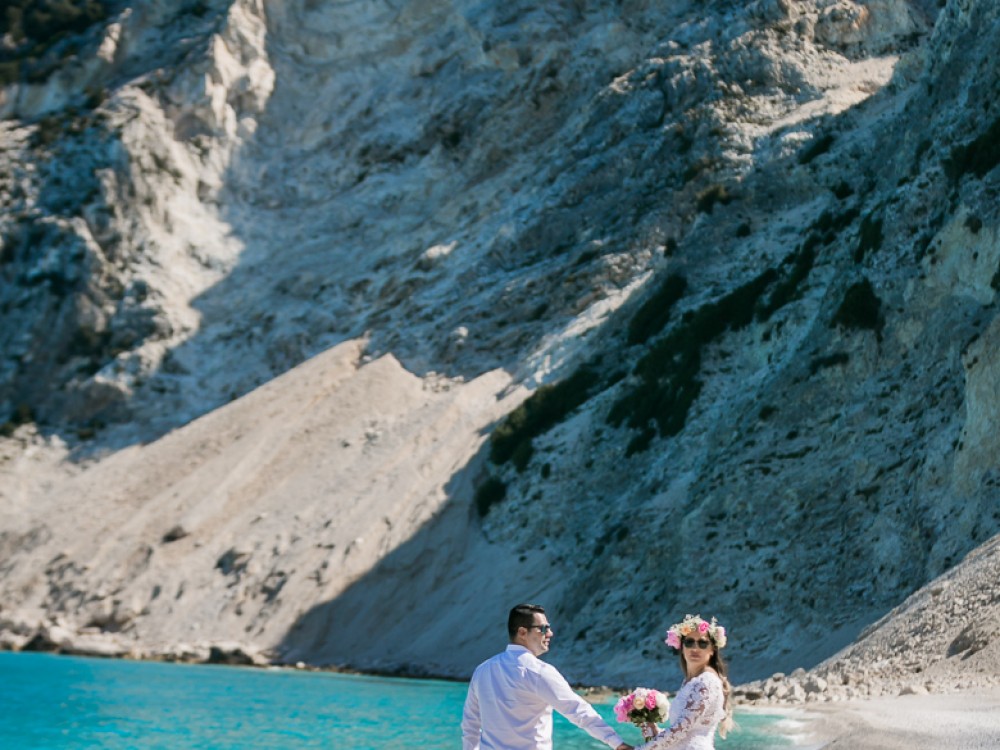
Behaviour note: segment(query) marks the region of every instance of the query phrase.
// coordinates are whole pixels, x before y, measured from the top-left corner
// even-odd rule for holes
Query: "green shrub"
[[[808,147],[803,150],[798,159],[800,164],[804,165],[809,163],[819,156],[827,152],[835,141],[835,136],[831,134],[824,134],[824,135],[812,141]]]
[[[837,185],[832,188],[832,191],[839,200],[843,200],[854,194],[854,189],[845,181],[841,180]]]
[[[507,492],[506,484],[498,478],[491,476],[477,488],[475,495],[474,501],[479,517],[485,517],[491,508],[504,500]]]
[[[816,258],[815,243],[807,242],[801,249],[787,258],[782,264],[790,268],[790,272],[776,284],[767,301],[759,306],[757,312],[758,319],[763,320],[769,319],[773,313],[798,297],[800,293],[800,286],[808,276],[812,269]]]
[[[542,302],[529,313],[528,320],[532,322],[541,320],[549,308],[549,304],[546,302]]]
[[[182,12],[201,18],[203,16],[208,12],[209,8],[207,4],[204,0],[196,0],[182,8]]]
[[[629,527],[625,525],[620,525],[610,528],[598,539],[591,557],[599,557],[604,551],[607,545],[614,543],[620,543],[628,539],[631,534]]]
[[[1000,118],[998,118],[979,136],[966,144],[954,147],[944,163],[945,174],[954,182],[966,174],[971,174],[980,179],[1000,163]]]
[[[682,174],[682,179],[685,184],[693,180],[703,173],[709,171],[715,167],[716,163],[714,159],[706,156],[701,156],[688,165]],[[683,153],[682,150],[677,153]]]
[[[648,449],[657,432],[651,427],[648,426],[643,429],[635,436],[630,440],[626,448],[626,457],[643,452]]]
[[[513,464],[518,472],[522,472],[528,465],[534,453],[533,438],[528,438],[517,442],[514,447],[509,459]]]
[[[0,15],[0,35],[5,35],[9,34],[15,42],[21,42],[24,38],[23,25],[23,6],[28,4],[28,0],[8,0],[4,5],[3,11]]]
[[[699,212],[712,214],[715,204],[727,205],[735,198],[728,191],[724,185],[714,185],[700,192],[696,197],[696,207]]]
[[[819,370],[828,368],[834,366],[845,364],[849,361],[849,356],[847,352],[840,351],[826,356],[813,358],[810,363],[810,375],[815,375]]]
[[[850,225],[857,217],[860,212],[857,207],[853,207],[838,214],[834,214],[825,210],[811,227],[824,234],[841,231]]]
[[[772,267],[717,300],[684,314],[674,329],[653,344],[633,370],[639,381],[630,387],[612,406],[606,418],[608,423],[617,427],[623,424],[638,431],[627,446],[626,456],[646,450],[656,436],[667,437],[677,434],[684,428],[689,410],[699,395],[703,385],[699,375],[704,347],[721,337],[725,332],[743,329],[756,319],[767,319],[776,311],[798,297],[801,286],[812,270],[817,255],[815,247],[822,241],[814,232],[803,246],[784,259],[780,272]],[[832,217],[831,226],[839,226],[842,217]],[[762,412],[763,420],[773,411]]]
[[[0,86],[23,79],[33,83],[43,83],[59,65],[57,61],[46,58],[46,53],[54,46],[66,38],[84,31],[94,24],[107,18],[112,4],[110,0],[7,0],[0,8],[0,36],[6,36],[14,43],[3,52],[4,61],[0,63]],[[80,52],[79,46],[70,42],[62,51],[62,61]]]
[[[504,420],[490,437],[490,459],[499,465],[513,459],[519,471],[526,466],[533,452],[532,439],[552,428],[589,398],[591,389],[599,380],[597,373],[588,367],[582,367],[566,380],[539,388]]]
[[[7,421],[0,425],[0,435],[6,437],[10,437],[19,426],[35,421],[34,413],[30,406],[26,404],[19,404],[14,410]]]
[[[20,72],[20,61],[16,60],[9,60],[5,61],[0,61],[0,86],[6,86],[19,80]]]
[[[11,417],[11,421],[18,425],[26,424],[35,421],[34,412],[29,405],[22,403],[16,407]]]
[[[35,130],[31,133],[31,142],[33,146],[46,146],[50,145],[59,139],[62,135],[65,129],[65,119],[56,114],[52,114],[44,116],[38,120]]]
[[[713,340],[728,330],[740,330],[750,324],[756,316],[756,310],[760,299],[769,286],[775,283],[779,278],[778,272],[772,268],[766,270],[749,282],[737,288],[714,303],[706,306],[701,315],[695,317],[695,333],[707,342]]]
[[[105,18],[108,12],[104,2],[97,0],[37,0],[29,3],[17,3],[30,9],[24,11],[21,22],[24,36],[42,42],[48,41],[61,34],[82,32],[96,22]]]
[[[925,155],[931,148],[933,144],[930,139],[924,139],[920,141],[915,149],[910,171],[911,176],[916,176],[919,172],[921,163]]]
[[[83,105],[85,109],[90,110],[96,109],[104,103],[107,97],[107,92],[104,88],[96,86],[91,86],[86,88],[85,93],[87,97]]]
[[[856,263],[861,263],[869,252],[876,252],[881,248],[883,240],[883,218],[880,216],[875,218],[870,214],[862,219],[859,235],[858,245],[854,254],[854,259]]]
[[[652,428],[653,423],[661,436],[675,435],[683,429],[689,409],[700,393],[702,383],[698,377],[701,361],[701,347],[682,336],[671,336],[664,339],[666,344],[678,343],[683,347],[672,354],[659,347],[653,358],[646,358],[639,364],[643,371],[641,381],[613,405],[606,420],[614,426],[619,426],[624,422],[641,433],[629,448],[631,452],[644,449],[649,443],[654,435]]]
[[[678,300],[684,295],[687,285],[686,279],[680,274],[674,273],[667,276],[660,286],[640,307],[630,321],[627,336],[627,343],[631,345],[643,343],[663,329],[669,319],[671,310]]]
[[[869,329],[877,332],[881,330],[882,325],[881,302],[869,280],[866,278],[851,285],[846,291],[844,297],[833,318],[832,324],[853,329]]]
[[[655,343],[634,369],[639,381],[612,405],[607,418],[608,423],[614,426],[625,424],[640,431],[627,448],[627,455],[645,450],[657,433],[664,437],[677,434],[683,429],[690,408],[700,393],[702,385],[699,375],[703,348],[727,331],[741,329],[753,321],[757,304],[762,294],[779,277],[774,269],[768,270],[714,302],[685,314],[675,329]]]

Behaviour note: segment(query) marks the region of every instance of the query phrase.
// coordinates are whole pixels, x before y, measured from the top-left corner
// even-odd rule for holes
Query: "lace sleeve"
[[[661,732],[647,743],[639,746],[634,750],[661,750],[678,746],[691,736],[700,726],[711,727],[712,723],[710,708],[710,689],[704,680],[699,680],[696,684],[692,684],[680,714],[675,722],[667,729]]]

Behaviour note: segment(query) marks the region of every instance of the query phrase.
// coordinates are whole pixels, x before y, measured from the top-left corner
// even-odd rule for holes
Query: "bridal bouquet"
[[[667,720],[669,709],[669,701],[665,694],[653,689],[639,687],[619,699],[614,708],[614,712],[619,722],[631,722],[642,729],[642,725],[649,723],[660,723]]]

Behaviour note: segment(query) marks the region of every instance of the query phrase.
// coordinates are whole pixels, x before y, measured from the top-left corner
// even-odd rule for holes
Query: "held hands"
[[[654,723],[649,722],[642,724],[641,730],[644,740],[648,740],[651,739],[659,734],[659,727]]]

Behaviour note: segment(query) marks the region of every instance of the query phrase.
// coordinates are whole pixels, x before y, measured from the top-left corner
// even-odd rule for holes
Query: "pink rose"
[[[627,714],[628,710],[626,707],[626,696],[619,699],[613,709],[617,719],[619,722],[623,722],[627,720]]]
[[[709,629],[709,623],[703,621],[698,624],[698,631],[702,634],[706,633]]]
[[[721,626],[716,626],[716,639],[719,641],[724,641],[726,637],[726,633],[725,628]]]
[[[667,632],[667,637],[665,641],[666,645],[672,648],[677,649],[681,649],[681,644],[679,636],[676,631],[671,630]]]
[[[656,696],[655,692],[651,691],[647,695],[645,705],[647,709],[655,709],[657,705]]]

